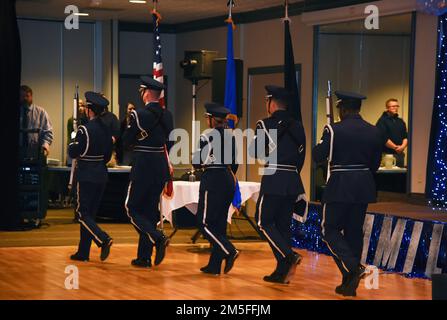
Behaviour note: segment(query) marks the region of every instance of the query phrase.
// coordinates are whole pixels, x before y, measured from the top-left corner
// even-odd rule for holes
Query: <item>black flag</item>
[[[289,107],[289,110],[293,117],[302,123],[302,120],[300,98],[297,81],[296,74],[294,57],[289,22],[288,18],[284,20],[285,32],[285,42],[284,51],[285,55],[284,66],[284,85],[287,90],[292,93],[292,96]]]

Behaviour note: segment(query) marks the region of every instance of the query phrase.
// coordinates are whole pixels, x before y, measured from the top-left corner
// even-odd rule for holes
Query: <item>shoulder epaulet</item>
[[[207,136],[203,134],[200,135],[200,140],[201,142],[205,142],[209,141]]]
[[[86,146],[84,151],[80,156],[82,157],[86,155],[88,151],[89,147],[89,134],[86,126],[82,125],[78,127],[78,131],[84,134],[85,134],[86,138]]]
[[[88,134],[88,131],[85,125],[79,125],[78,128],[78,132],[80,132],[82,134]]]
[[[138,128],[141,132],[145,132],[145,131],[142,127],[140,123],[138,112],[137,110],[132,110],[131,113],[135,119],[136,124]]]

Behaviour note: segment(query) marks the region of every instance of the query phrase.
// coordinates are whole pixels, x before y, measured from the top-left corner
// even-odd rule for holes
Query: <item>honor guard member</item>
[[[376,202],[376,191],[374,175],[380,165],[382,145],[380,132],[376,127],[363,120],[359,113],[362,102],[366,97],[358,94],[339,91],[335,93],[339,100],[337,106],[341,121],[332,125],[326,125],[320,142],[313,150],[313,158],[315,162],[329,161],[330,167],[330,175],[322,198],[323,208],[322,231],[323,238],[333,255],[335,261],[343,276],[342,284],[336,288],[336,293],[346,296],[355,296],[359,282],[364,273],[364,267],[360,264],[363,241],[363,225],[368,203]]]
[[[112,238],[99,227],[94,220],[107,182],[108,174],[106,164],[110,160],[112,153],[112,136],[110,130],[104,123],[101,116],[109,102],[102,94],[94,92],[86,92],[85,96],[87,104],[86,110],[86,114],[89,120],[86,124],[79,127],[73,142],[69,145],[68,152],[71,158],[76,159],[77,201],[77,206],[76,210],[77,218],[80,223],[80,239],[78,251],[71,256],[71,260],[85,261],[89,260],[90,249],[92,240],[101,248],[101,252],[100,257],[101,261],[106,260],[109,255],[112,244]]]
[[[298,196],[304,193],[304,188],[300,176],[305,157],[305,133],[301,122],[295,120],[287,110],[291,94],[286,89],[271,85],[265,87],[267,94],[265,98],[268,118],[258,121],[255,140],[250,147],[250,155],[257,158],[265,163],[264,172],[261,182],[260,194],[257,203],[255,215],[260,232],[266,237],[277,261],[277,266],[272,274],[264,277],[264,281],[287,284],[295,272],[297,266],[303,258],[292,250],[291,241],[291,226],[294,206]],[[261,141],[266,141],[265,158],[260,153]],[[271,135],[272,130],[276,130],[276,139]],[[276,154],[276,162],[273,158],[272,154]]]
[[[200,140],[200,147],[193,157],[193,164],[195,168],[203,168],[204,172],[201,177],[197,218],[199,228],[204,237],[212,244],[212,250],[208,264],[200,269],[204,273],[220,275],[223,260],[225,260],[224,273],[228,273],[232,268],[239,252],[228,239],[226,234],[228,213],[235,192],[236,180],[234,175],[237,171],[235,139],[231,130],[227,128],[227,116],[230,110],[216,103],[205,103],[207,123],[211,130],[201,135]],[[226,154],[230,151],[232,155]]]
[[[127,148],[133,145],[133,164],[130,175],[130,181],[125,205],[131,222],[139,234],[137,258],[131,261],[133,266],[148,268],[152,266],[151,258],[154,245],[156,249],[154,264],[159,265],[165,257],[166,248],[170,241],[161,231],[157,230],[157,225],[160,220],[159,204],[161,195],[166,182],[170,179],[169,165],[165,152],[165,145],[170,148],[168,137],[173,128],[173,121],[171,113],[160,106],[159,101],[160,95],[165,86],[149,76],[142,76],[139,92],[145,106],[130,113],[129,123],[123,135],[123,145]]]

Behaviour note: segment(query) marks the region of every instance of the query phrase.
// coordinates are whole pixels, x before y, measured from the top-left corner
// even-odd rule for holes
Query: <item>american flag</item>
[[[159,23],[161,19],[161,15],[154,9],[152,12],[154,29],[153,36],[153,78],[159,82],[164,83],[164,73],[161,52],[162,47],[161,44],[161,39],[159,29]],[[166,143],[164,146],[164,153],[168,164],[171,177],[166,184],[163,190],[163,196],[169,199],[173,198],[173,181],[172,177],[173,175],[174,169],[170,161],[168,149]],[[160,107],[166,108],[165,101],[165,93],[166,92],[162,91],[159,101]],[[163,231],[163,219],[161,216],[160,222],[161,220],[160,227]],[[154,4],[158,3],[154,0]]]
[[[153,38],[153,75],[154,79],[164,84],[164,73],[161,52],[162,47],[161,45],[161,41],[159,29],[159,22],[161,18],[159,14],[155,11],[152,13],[153,17],[153,23],[154,27]],[[166,107],[165,102],[165,95],[164,90],[161,94],[159,102],[164,109]]]

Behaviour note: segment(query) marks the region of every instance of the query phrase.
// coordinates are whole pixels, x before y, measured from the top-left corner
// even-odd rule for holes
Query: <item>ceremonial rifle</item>
[[[78,129],[78,120],[79,100],[79,87],[77,84],[75,87],[75,93],[73,103],[73,132],[71,133],[71,137],[72,141],[75,137]],[[69,181],[68,190],[71,191],[72,189],[74,177],[74,173],[76,165],[76,159],[72,159],[71,169],[70,173],[70,177]]]
[[[328,89],[326,99],[326,111],[327,125],[331,126],[334,122],[334,114],[332,96],[332,87],[330,79],[328,82]],[[326,183],[329,179],[330,175],[330,165],[331,160],[330,157],[330,153],[328,159],[327,172],[327,176]],[[332,135],[332,132],[329,133]],[[331,153],[331,149],[329,152]],[[332,148],[332,147],[333,146],[329,147]]]

